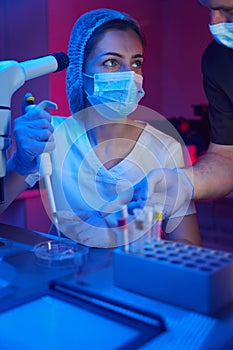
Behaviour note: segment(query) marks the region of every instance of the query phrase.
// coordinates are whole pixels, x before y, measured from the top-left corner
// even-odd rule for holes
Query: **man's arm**
[[[193,199],[197,200],[200,199],[208,199],[219,198],[223,197],[232,191],[233,191],[233,145],[222,145],[210,143],[207,153],[204,155],[191,167],[184,168],[186,173],[194,184],[194,194]]]

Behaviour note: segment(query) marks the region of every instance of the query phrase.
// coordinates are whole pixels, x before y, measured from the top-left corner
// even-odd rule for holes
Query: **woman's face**
[[[143,49],[140,39],[137,34],[137,33],[132,30],[123,31],[116,29],[109,30],[106,30],[101,36],[93,48],[86,60],[84,72],[87,74],[92,76],[96,73],[100,73],[133,71],[138,74],[142,75]],[[84,76],[84,88],[89,92],[91,87],[90,88],[89,84],[93,85],[93,81]]]

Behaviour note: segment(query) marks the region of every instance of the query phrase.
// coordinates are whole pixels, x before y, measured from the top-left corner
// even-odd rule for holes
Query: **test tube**
[[[159,208],[155,207],[154,210],[153,221],[151,233],[151,239],[154,241],[160,241],[161,239],[161,235],[162,217],[163,217],[162,210]]]
[[[119,246],[123,246],[123,250],[126,252],[130,251],[129,250],[129,246],[128,227],[127,228],[128,220],[128,210],[127,205],[119,205],[117,208],[117,217],[118,215],[117,222],[118,229],[117,232],[117,245]]]
[[[134,217],[134,233],[133,242],[131,245],[130,250],[134,253],[142,253],[142,252],[144,248],[145,237],[144,236],[146,231],[146,227],[145,212],[143,209],[139,208],[135,208],[133,211]]]
[[[145,234],[144,241],[148,243],[150,243],[152,238],[152,234],[153,218],[153,207],[149,206],[145,206],[143,210],[144,214],[144,218],[145,226],[144,224],[145,230]]]
[[[144,214],[143,209],[137,208],[133,210],[133,212],[135,219],[135,225],[136,231],[137,229],[140,233],[143,229],[144,231]]]
[[[129,250],[128,241],[128,234],[127,223],[127,219],[125,218],[119,218],[118,221],[118,229],[119,227],[122,231],[122,240],[123,250],[126,252],[130,251]]]

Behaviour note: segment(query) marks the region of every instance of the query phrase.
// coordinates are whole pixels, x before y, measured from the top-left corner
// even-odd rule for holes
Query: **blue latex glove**
[[[159,205],[163,210],[163,214],[164,218],[169,218],[173,214],[180,210],[181,206],[182,207],[187,209],[193,196],[194,190],[193,184],[189,178],[186,174],[184,170],[176,168],[177,169],[168,169],[156,169],[151,171],[148,175],[148,185],[149,183],[148,196],[155,202],[152,204]]]
[[[114,212],[119,204],[120,205],[126,204],[128,208],[128,212],[129,214],[133,214],[133,210],[136,208],[141,208],[145,205],[148,198],[148,181],[147,177],[145,177],[138,183],[132,188],[131,187],[127,190],[121,193],[115,198],[110,199],[108,203],[103,206],[99,211],[100,216],[104,217],[104,216]]]
[[[146,177],[134,186],[134,190],[133,197],[131,201],[128,205],[128,210],[129,214],[133,214],[133,210],[136,208],[143,208],[146,203],[146,201],[148,197],[148,182]]]
[[[182,208],[183,215],[185,215],[193,196],[194,188],[191,181],[182,169],[166,169],[156,169],[151,171],[146,178],[145,178],[134,187],[134,193],[132,198],[132,191],[129,190],[121,193],[116,200],[111,201],[100,210],[100,212],[110,213],[114,211],[117,205],[122,204],[127,204],[129,213],[132,215],[133,209],[143,207],[147,205],[158,207],[163,213],[163,219],[169,219],[171,215],[177,213]],[[167,225],[168,233],[175,227],[171,227],[168,220]]]
[[[51,116],[48,112],[36,106],[30,110],[14,121],[14,136],[17,148],[13,156],[14,169],[21,175],[25,175],[36,172],[38,170],[37,157],[46,150],[46,152],[51,152],[55,147],[53,138],[52,134],[54,130],[51,124]],[[31,94],[25,94],[24,100],[30,95]],[[22,105],[24,106],[24,101]]]

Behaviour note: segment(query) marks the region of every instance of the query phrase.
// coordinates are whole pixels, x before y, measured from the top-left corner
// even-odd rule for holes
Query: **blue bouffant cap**
[[[71,32],[68,48],[69,64],[66,75],[66,87],[69,104],[72,115],[73,114],[83,109],[84,107],[84,101],[83,78],[82,74],[85,49],[86,45],[88,41],[91,37],[94,31],[103,24],[110,21],[118,19],[132,23],[138,26],[137,22],[127,14],[115,10],[102,8],[88,12],[81,16],[75,23]]]

